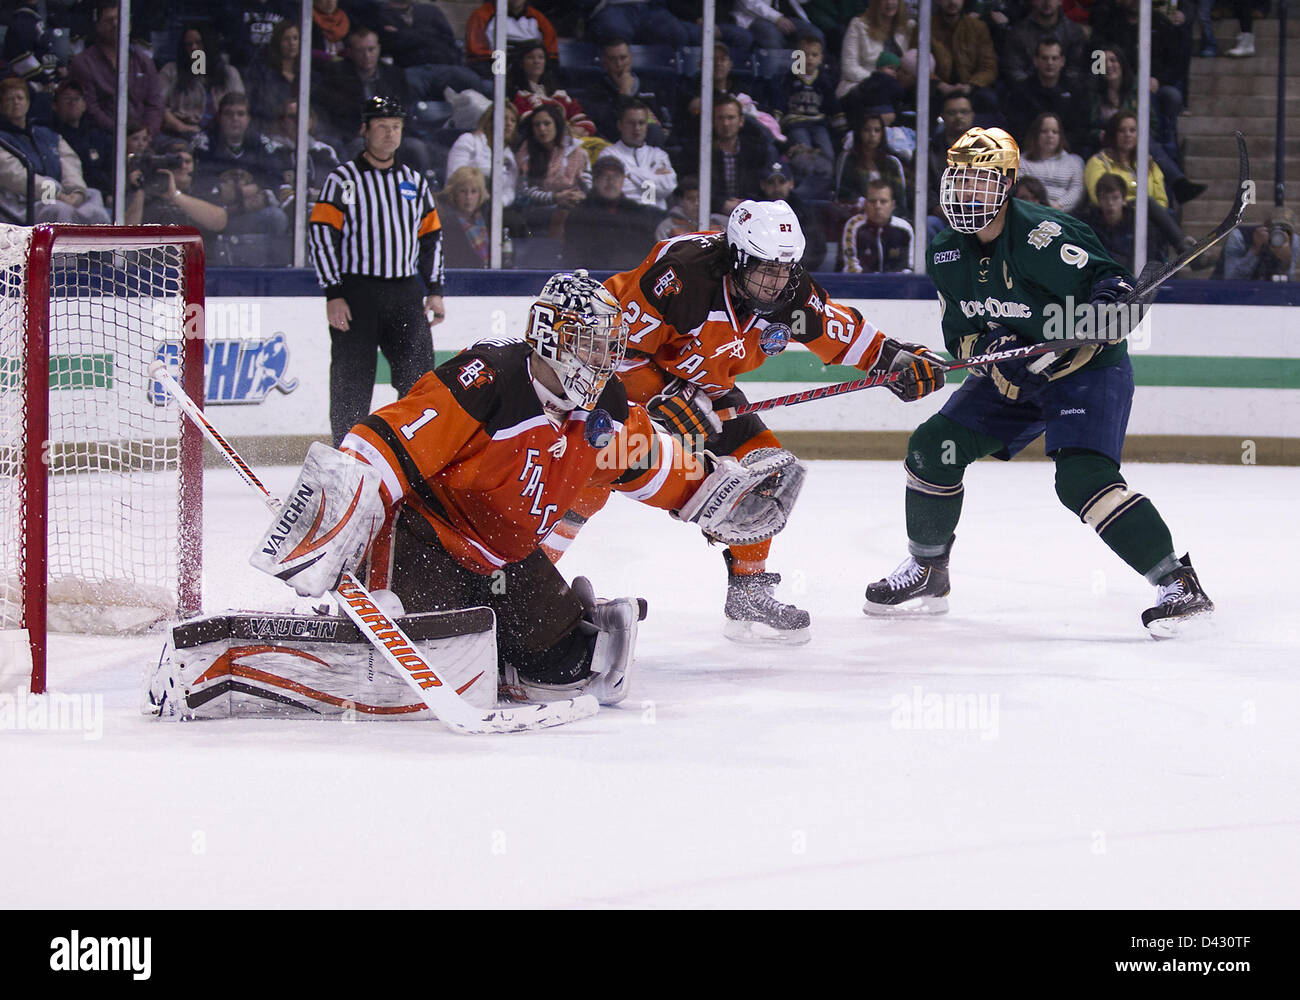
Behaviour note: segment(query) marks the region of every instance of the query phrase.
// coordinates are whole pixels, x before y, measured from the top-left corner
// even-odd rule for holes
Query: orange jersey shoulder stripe
[[[323,223],[341,231],[344,223],[344,215],[338,208],[328,202],[318,201],[313,207],[309,222],[314,223]]]

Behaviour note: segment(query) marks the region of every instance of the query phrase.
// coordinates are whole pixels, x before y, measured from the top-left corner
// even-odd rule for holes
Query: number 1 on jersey
[[[438,416],[438,410],[431,408],[426,408],[418,419],[407,424],[401,426],[400,430],[406,440],[411,440],[417,431]]]

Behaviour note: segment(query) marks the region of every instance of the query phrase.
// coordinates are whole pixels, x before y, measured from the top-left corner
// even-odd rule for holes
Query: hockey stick
[[[484,713],[460,697],[439,675],[436,667],[424,660],[399,626],[380,611],[367,590],[352,574],[344,573],[337,588],[330,593],[342,612],[351,620],[385,660],[443,724],[457,733],[480,734],[523,732],[561,725],[594,715],[600,706],[591,694],[555,702],[511,708],[500,708]],[[150,379],[163,383],[186,415],[193,421],[246,484],[259,493],[272,513],[280,509],[280,500],[272,495],[235,450],[217,430],[174,378],[164,361],[155,361],[149,368]]]
[[[1202,237],[1175,260],[1165,265],[1152,261],[1144,269],[1133,290],[1118,300],[1111,309],[1148,305],[1151,296],[1162,284],[1221,241],[1239,226],[1247,204],[1252,200],[1248,151],[1243,134],[1237,129],[1233,134],[1237,144],[1239,159],[1239,182],[1233,204],[1224,219],[1214,230]],[[891,375],[880,374],[714,411],[725,421],[745,414],[890,384],[898,379],[898,372]],[[962,360],[945,365],[945,373],[1008,360],[1018,360],[1101,343],[1118,342],[1095,339],[1061,339]]]

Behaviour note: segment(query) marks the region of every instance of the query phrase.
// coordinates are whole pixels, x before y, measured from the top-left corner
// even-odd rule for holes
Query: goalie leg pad
[[[194,719],[245,717],[372,719],[429,719],[428,710],[350,621],[339,617],[274,614],[227,614],[175,626],[161,657],[147,668],[142,712],[163,718]],[[423,657],[436,664],[443,679],[471,704],[486,711],[497,706],[497,652],[494,615],[487,607],[462,610],[411,615],[397,620]]]
[[[288,583],[302,597],[317,597],[336,587],[343,573],[356,568],[383,526],[386,512],[380,493],[380,472],[368,464],[318,442],[311,444],[299,478],[249,561],[254,567]]]

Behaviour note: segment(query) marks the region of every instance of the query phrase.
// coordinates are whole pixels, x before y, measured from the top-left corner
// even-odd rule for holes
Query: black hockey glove
[[[646,405],[646,410],[653,421],[679,440],[694,446],[701,446],[706,439],[722,430],[721,420],[714,412],[711,399],[698,385],[676,379],[664,387],[663,391],[650,399]]]
[[[914,401],[936,391],[944,386],[946,366],[943,359],[923,345],[899,342],[886,338],[882,344],[878,358],[867,372],[872,375],[899,372],[899,377],[885,386],[899,398],[905,401]]]
[[[1032,400],[1047,386],[1050,377],[1040,368],[1045,368],[1054,360],[1051,355],[1003,361],[986,366],[988,374],[998,391],[1011,402],[1026,402]],[[985,334],[977,342],[971,356],[1001,352],[1034,345],[1033,341],[998,324],[989,323]]]
[[[1127,308],[1115,306],[1119,301],[1134,291],[1134,285],[1125,276],[1111,276],[1100,281],[1093,286],[1090,301],[1093,312],[1093,336],[1101,342],[1117,342],[1133,331],[1145,311],[1145,303],[1133,303]]]

